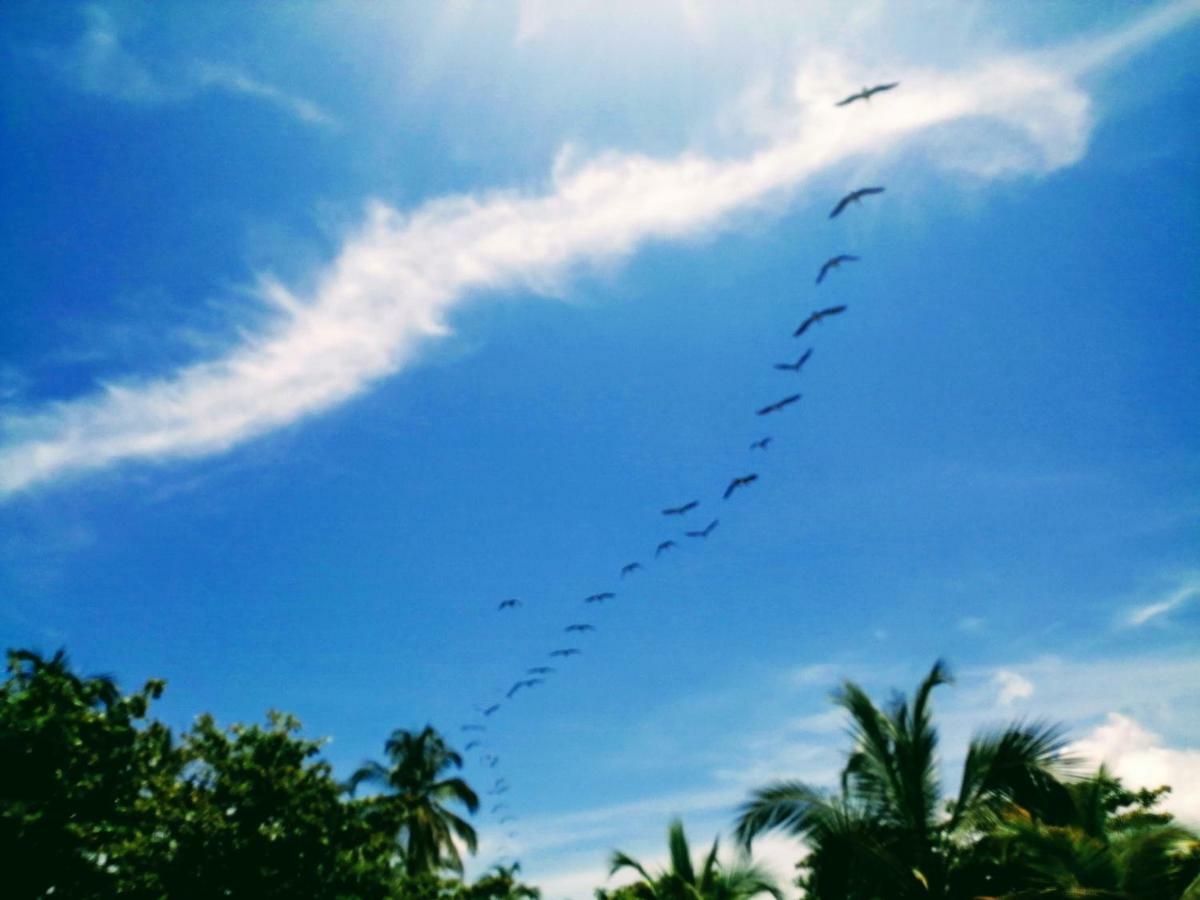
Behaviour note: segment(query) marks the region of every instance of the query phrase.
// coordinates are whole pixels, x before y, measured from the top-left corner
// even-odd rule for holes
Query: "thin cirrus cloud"
[[[249,98],[268,104],[306,124],[317,126],[336,126],[336,119],[315,103],[256,78],[234,66],[202,60],[191,61],[178,72],[168,75],[155,70],[126,47],[117,24],[109,12],[97,5],[84,8],[87,25],[77,41],[64,48],[39,50],[39,55],[78,89],[86,93],[137,105],[156,106],[183,102],[204,91],[217,91]]]
[[[1187,577],[1178,585],[1159,600],[1133,608],[1124,616],[1124,624],[1135,629],[1153,621],[1159,620],[1194,600],[1200,597],[1200,574],[1194,573]]]
[[[782,125],[771,140],[750,155],[729,159],[690,153],[664,159],[612,152],[579,162],[562,153],[550,176],[550,189],[538,196],[503,190],[438,198],[406,214],[376,200],[304,297],[269,279],[260,279],[260,295],[274,314],[268,326],[248,335],[224,356],[188,365],[165,377],[104,385],[98,392],[0,419],[0,496],[129,461],[160,461],[214,454],[339,404],[410,363],[424,341],[446,334],[449,311],[484,292],[518,289],[546,290],[579,266],[622,258],[647,241],[692,237],[727,224],[730,215],[780,202],[811,178],[841,161],[888,153],[902,143],[916,141],[931,162],[988,177],[1046,171],[1069,165],[1083,156],[1093,121],[1092,104],[1076,79],[1180,27],[1200,13],[1200,5],[1190,2],[1157,9],[1119,30],[1065,51],[998,57],[965,71],[905,70],[894,73],[904,87],[868,110],[832,105],[866,77],[852,62],[830,55],[811,60],[796,73],[791,103],[775,112]],[[127,71],[129,85],[148,84]]]

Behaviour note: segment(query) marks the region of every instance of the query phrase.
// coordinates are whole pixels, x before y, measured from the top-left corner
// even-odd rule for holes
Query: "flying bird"
[[[493,704],[482,711],[483,716],[489,716],[496,712],[500,708],[500,704]]]
[[[603,592],[591,595],[584,600],[587,603],[603,602],[616,596],[611,592]]]
[[[503,601],[499,604],[498,609],[502,610],[511,608],[515,608],[521,605],[520,601],[514,597]]]
[[[581,654],[582,650],[575,648],[567,648],[563,649],[560,649],[550,652],[550,657],[567,657]]]
[[[689,531],[684,534],[689,537],[707,538],[718,524],[719,520],[714,518],[704,530],[696,531]]]
[[[761,416],[776,412],[797,401],[801,398],[802,394],[793,394],[781,400],[757,410],[757,414]]]
[[[829,270],[836,268],[846,262],[855,261],[859,261],[859,257],[847,254],[840,254],[827,260],[822,266],[816,281],[819,285],[824,279]]]
[[[527,669],[527,673],[538,675],[547,674],[555,672],[556,670],[550,667],[542,666]]]
[[[844,312],[848,308],[844,305],[839,305],[814,312],[802,323],[794,333],[794,337],[799,337],[812,325],[819,322],[826,317]]]
[[[812,355],[812,349],[810,348],[794,363],[778,363],[773,367],[778,370],[799,372],[800,370]]]
[[[754,442],[750,445],[750,449],[761,449],[766,450],[773,439],[772,437],[768,436]]]
[[[655,554],[656,558],[664,552],[675,547],[676,546],[676,542],[672,540],[668,540],[659,544],[656,549]]]
[[[516,682],[507,693],[507,697],[511,699],[522,687],[526,688],[535,686],[544,682],[545,680],[538,678],[527,679]]]
[[[573,624],[563,629],[567,632],[583,632],[596,631],[595,627],[589,624]]]
[[[841,199],[830,214],[829,219],[837,217],[849,204],[860,202],[862,197],[881,193],[885,191],[885,187],[865,187],[853,191]]]
[[[682,515],[699,505],[699,501],[692,501],[682,505],[662,510],[662,515]]]
[[[869,88],[865,87],[859,92],[848,97],[843,100],[836,103],[835,106],[846,106],[858,100],[864,100],[869,101],[870,97],[878,93],[891,90],[898,86],[899,82],[881,84]]]
[[[758,474],[750,474],[746,476],[735,477],[730,483],[722,497],[727,500],[738,488],[748,485],[757,480]]]
[[[642,568],[639,562],[633,562],[628,564],[621,569],[621,577],[623,577],[641,568]]]

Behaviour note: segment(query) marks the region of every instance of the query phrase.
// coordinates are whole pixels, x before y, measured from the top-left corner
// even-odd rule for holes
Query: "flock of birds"
[[[537,665],[526,669],[504,694],[504,700],[475,707],[484,718],[489,718],[502,709],[503,701],[511,701],[521,692],[538,687],[557,671],[553,666]],[[839,200],[829,215],[830,220],[836,218],[848,208],[861,203],[863,198],[884,193],[883,186],[868,186],[851,191]],[[814,310],[794,331],[794,337],[802,337],[811,327],[848,310],[846,304]],[[732,477],[721,496],[727,502],[738,492],[754,484],[760,478],[756,471]],[[869,101],[872,96],[896,88],[900,83],[894,82],[864,88],[834,105],[844,107],[860,100]],[[826,260],[818,271],[815,284],[820,285],[830,272],[847,263],[860,261],[858,255],[838,254]],[[488,751],[483,737],[469,740],[463,749],[467,752],[477,750],[484,751],[478,759],[481,765],[494,770],[500,761],[498,756]],[[783,411],[801,399],[801,393],[794,393],[756,410],[758,416],[767,416]],[[679,505],[662,508],[661,515],[673,519],[681,519],[701,505],[701,500],[690,500]],[[811,357],[814,350],[808,348],[793,362],[776,363],[773,369],[799,374]],[[720,518],[712,518],[705,527],[682,531],[682,537],[693,540],[706,540],[719,525]],[[505,826],[518,821],[505,802],[496,802],[490,808],[490,813],[499,816],[497,823]],[[549,658],[564,659],[583,654],[581,647],[569,646],[549,650]],[[507,780],[499,775],[486,792],[487,796],[498,797],[511,790]],[[563,631],[568,634],[583,634],[596,631],[596,627],[588,621],[568,624]],[[616,591],[606,590],[582,598],[584,604],[603,603],[616,597]],[[510,613],[524,604],[516,597],[502,600],[496,609],[500,613]],[[640,561],[630,561],[619,570],[619,578],[623,580],[644,568]],[[654,550],[655,559],[679,546],[676,539],[665,539]],[[461,725],[463,733],[486,733],[486,725],[474,722]],[[766,451],[773,438],[767,435],[753,442],[749,449]],[[511,840],[519,835],[514,829],[505,834]]]

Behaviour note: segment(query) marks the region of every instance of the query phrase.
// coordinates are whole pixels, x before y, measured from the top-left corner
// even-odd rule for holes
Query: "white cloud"
[[[1200,596],[1200,575],[1191,574],[1180,584],[1161,598],[1153,602],[1135,607],[1128,612],[1124,620],[1128,626],[1138,627],[1164,616]]]
[[[1131,717],[1117,713],[1109,713],[1105,722],[1070,747],[1070,751],[1095,766],[1103,763],[1130,788],[1154,788],[1164,784],[1172,786],[1172,791],[1164,801],[1163,806],[1185,822],[1194,826],[1200,825],[1200,749],[1188,748],[1178,749],[1165,746],[1160,736],[1141,725]]]
[[[969,71],[898,70],[904,88],[869,108],[836,109],[831,101],[871,77],[869,71],[831,53],[807,60],[795,78],[791,102],[778,112],[779,136],[750,155],[726,160],[689,152],[669,160],[612,152],[578,164],[559,159],[546,192],[534,196],[502,191],[437,199],[406,215],[377,201],[303,298],[264,278],[260,294],[276,314],[270,325],[246,338],[225,356],[185,367],[165,378],[107,384],[96,394],[5,417],[0,455],[0,496],[67,475],[131,460],[160,460],[213,454],[342,402],[411,362],[423,340],[447,333],[446,316],[452,308],[485,291],[520,289],[550,290],[579,265],[622,258],[646,241],[687,238],[729,223],[730,215],[780,201],[808,179],[842,160],[883,154],[915,140],[932,162],[988,176],[1053,170],[1080,158],[1091,127],[1090,100],[1073,79],[1080,69],[1046,57],[1010,56],[983,61]],[[156,84],[121,51],[115,36],[92,23],[91,38],[109,64],[107,89],[153,94]],[[1125,27],[1146,41],[1140,23]]]
[[[126,102],[150,106],[182,102],[205,90],[214,90],[255,99],[273,106],[301,121],[311,125],[332,126],[336,121],[315,103],[255,78],[233,66],[196,60],[185,72],[169,76],[155,71],[125,47],[115,19],[103,7],[93,5],[84,8],[87,24],[80,38],[71,46],[57,50],[44,50],[39,54],[57,68],[83,92]]]
[[[1003,669],[996,672],[993,676],[992,682],[998,689],[997,700],[1000,705],[1006,707],[1012,706],[1016,701],[1026,699],[1032,696],[1035,690],[1033,682],[1014,671]]]

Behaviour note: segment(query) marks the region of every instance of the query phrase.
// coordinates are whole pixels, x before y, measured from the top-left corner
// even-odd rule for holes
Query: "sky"
[[[590,898],[615,847],[652,863],[664,857],[667,821],[680,814],[697,849],[724,834],[751,789],[781,776],[832,785],[847,741],[829,693],[849,677],[879,697],[912,688],[938,657],[958,676],[935,696],[948,784],[972,733],[1018,719],[1064,722],[1078,754],[1138,784],[1174,783],[1173,810],[1200,823],[1200,309],[1200,3],[967,3],[455,2],[421,5],[331,3],[274,7],[7,3],[0,17],[0,297],[0,643],[67,653],[82,671],[169,682],[157,713],[178,728],[206,710],[223,722],[259,721],[269,707],[296,713],[341,775],[380,753],[388,732],[433,723],[463,747],[482,722],[484,747],[468,754],[467,778],[484,790],[502,773],[506,810],[480,812],[478,869],[513,857],[549,897]],[[755,847],[785,874],[800,851],[784,837]],[[545,683],[505,696],[530,666],[554,666]],[[829,218],[840,197],[864,185],[887,188]],[[861,87],[894,82],[896,89],[838,107]],[[815,283],[823,261],[840,253],[859,256]],[[813,310],[847,307],[793,336]],[[796,393],[799,400],[766,416],[755,411]],[[813,350],[799,372],[775,369]],[[723,499],[733,477],[759,476]],[[660,511],[697,500],[684,517]]]

